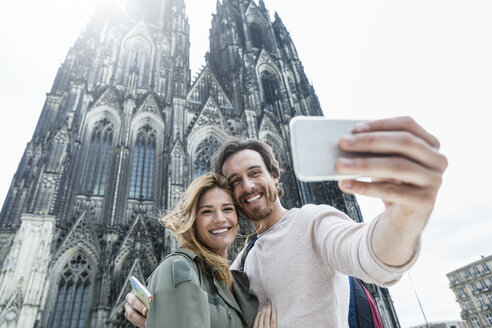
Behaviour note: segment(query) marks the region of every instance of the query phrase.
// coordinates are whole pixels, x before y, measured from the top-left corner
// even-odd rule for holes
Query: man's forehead
[[[237,152],[227,158],[224,162],[222,169],[224,176],[228,177],[234,174],[239,174],[243,170],[248,169],[253,166],[265,168],[265,164],[261,155],[255,150],[246,149]]]

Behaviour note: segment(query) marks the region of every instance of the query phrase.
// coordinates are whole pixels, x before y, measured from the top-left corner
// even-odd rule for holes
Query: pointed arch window
[[[250,25],[250,30],[251,36],[252,46],[256,48],[261,49],[263,45],[263,34],[262,29],[260,25],[254,22],[253,21]]]
[[[125,85],[128,81],[129,74],[134,71],[134,72],[138,73],[138,77],[137,86],[142,88],[143,84],[143,80],[145,71],[146,61],[146,53],[140,49],[132,49],[128,52],[125,66],[124,77],[124,83]]]
[[[125,56],[123,59],[122,66],[124,67],[123,76],[123,84],[127,84],[129,79],[130,74],[134,72],[138,75],[137,87],[143,87],[145,83],[148,79],[150,63],[150,59],[151,47],[149,43],[145,40],[139,37],[134,37],[128,41],[125,47]]]
[[[83,177],[82,192],[91,195],[104,196],[111,155],[113,132],[113,125],[108,119],[103,119],[96,123],[92,133],[86,164]]]
[[[62,271],[60,280],[58,284],[58,290],[56,295],[56,299],[49,327],[54,328],[75,328],[84,327],[89,320],[89,297],[91,285],[90,281],[91,275],[91,267],[86,256],[81,253],[76,253],[70,259],[65,266]]]
[[[263,91],[263,95],[264,101],[266,105],[267,110],[272,111],[274,110],[274,106],[275,102],[278,98],[278,84],[276,79],[274,75],[267,71],[263,71],[261,75],[261,80]]]
[[[130,190],[129,197],[147,200],[151,200],[152,196],[154,175],[156,140],[156,132],[150,125],[146,125],[138,131],[133,152],[131,177],[130,180]]]
[[[213,154],[221,145],[219,141],[213,137],[209,136],[200,143],[195,154],[194,159],[194,176],[195,178],[209,171],[210,165],[210,160]]]

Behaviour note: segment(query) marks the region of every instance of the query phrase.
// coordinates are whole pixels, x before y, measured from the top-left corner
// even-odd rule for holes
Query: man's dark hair
[[[232,155],[243,150],[252,150],[257,152],[260,154],[267,169],[270,174],[280,180],[281,169],[271,147],[265,142],[255,139],[249,139],[231,138],[218,149],[213,155],[211,161],[211,171],[217,174],[224,175],[222,169],[224,162]],[[280,183],[277,181],[275,185],[276,186],[279,198],[283,196],[284,192]]]

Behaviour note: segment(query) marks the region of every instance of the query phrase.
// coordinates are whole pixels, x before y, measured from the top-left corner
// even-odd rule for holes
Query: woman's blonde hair
[[[229,266],[228,260],[222,257],[198,240],[197,236],[195,223],[197,216],[197,208],[200,197],[207,191],[216,188],[222,189],[228,193],[234,199],[232,191],[225,177],[217,174],[210,173],[198,177],[193,181],[182,195],[176,208],[163,217],[158,220],[162,225],[174,233],[181,245],[191,250],[197,254],[200,260],[203,269],[204,261],[220,270],[215,271],[216,277],[223,282],[230,288],[232,285],[232,275]]]

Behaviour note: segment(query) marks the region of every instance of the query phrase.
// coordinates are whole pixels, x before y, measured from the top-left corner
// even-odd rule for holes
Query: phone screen
[[[354,178],[358,178],[358,176],[343,175],[335,171],[335,166],[336,160],[340,157],[366,157],[368,154],[343,152],[339,147],[339,142],[341,137],[346,134],[350,134],[357,123],[362,122],[362,120],[331,120],[324,117],[308,116],[297,116],[290,120],[290,131],[292,152],[294,171],[299,180],[309,182],[313,182]]]
[[[132,288],[133,292],[138,299],[149,309],[152,301],[152,296],[148,290],[138,279],[133,276],[132,275],[129,279],[132,286]]]

